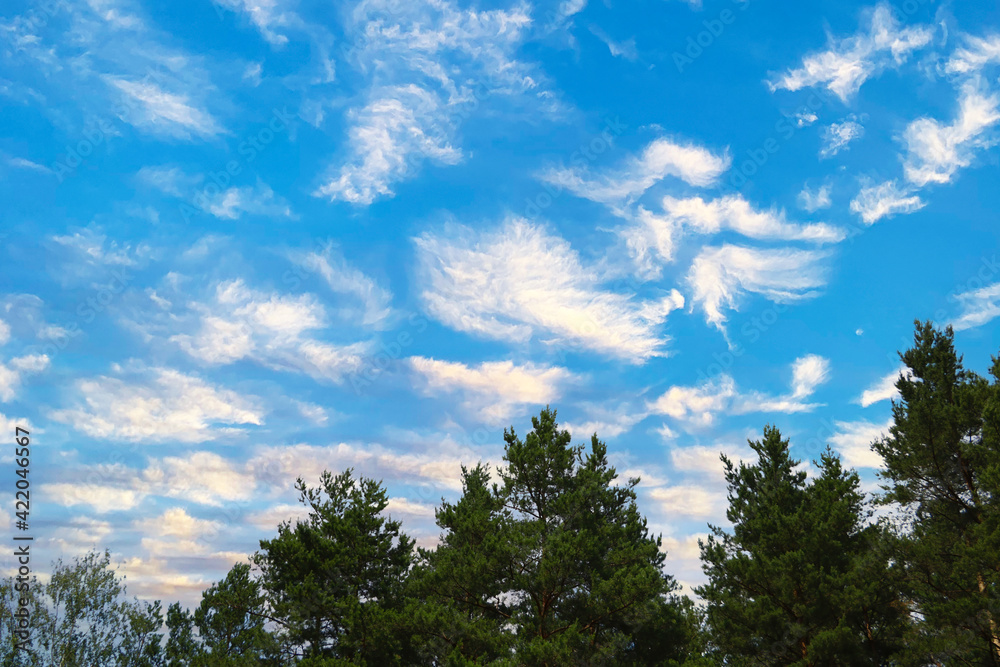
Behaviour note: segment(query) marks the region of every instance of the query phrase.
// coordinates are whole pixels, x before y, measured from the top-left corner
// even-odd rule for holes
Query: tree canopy
[[[495,468],[483,462],[461,468],[461,494],[437,507],[438,543],[421,549],[390,514],[387,490],[379,480],[325,470],[314,488],[298,478],[296,488],[307,517],[278,525],[277,534],[206,591],[194,611],[130,599],[107,551],[56,563],[50,580],[19,587],[9,578],[0,589],[0,666],[181,667],[408,665],[535,667],[562,665],[687,666],[1000,666],[1000,360],[992,358],[989,380],[965,369],[951,330],[917,322],[913,347],[903,353],[890,432],[871,446],[882,457],[881,494],[865,495],[859,475],[828,448],[808,467],[794,457],[792,445],[773,424],[764,427],[761,439],[748,441],[756,460],[737,462],[720,457],[728,493],[727,526],[709,525],[710,535],[698,544],[706,581],[687,598],[667,570],[667,554],[639,508],[639,479],[620,479],[598,434],[578,445],[558,426],[555,409],[542,409],[523,436],[505,429],[503,461]],[[16,608],[30,608],[32,651],[16,651]]]

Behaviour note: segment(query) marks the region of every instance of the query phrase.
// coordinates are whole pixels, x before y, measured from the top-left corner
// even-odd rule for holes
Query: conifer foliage
[[[723,665],[886,665],[900,646],[902,632],[908,622],[905,610],[890,583],[892,574],[885,562],[871,556],[878,547],[882,529],[867,521],[869,516],[856,472],[843,470],[838,458],[826,450],[817,463],[818,473],[811,481],[789,453],[789,444],[775,427],[765,427],[762,440],[749,443],[758,458],[757,463],[736,465],[723,455],[729,497],[728,520],[734,525],[731,533],[713,525],[708,541],[701,543],[702,558],[709,583],[695,591],[708,603],[706,613],[712,653]]]
[[[416,589],[436,602],[424,622],[431,627],[437,619],[447,619],[441,638],[428,642],[427,664],[479,664],[558,665],[665,665],[684,657],[684,623],[678,601],[671,596],[677,585],[661,568],[665,557],[659,537],[652,537],[635,503],[637,478],[618,485],[616,470],[608,464],[606,445],[594,436],[586,453],[584,447],[571,445],[569,432],[558,430],[555,411],[547,409],[532,420],[533,428],[522,441],[512,429],[505,432],[505,465],[491,488],[489,471],[483,466],[464,471],[464,494],[455,505],[444,503],[437,516],[443,539],[436,551],[422,551]]]
[[[897,503],[905,513],[897,534],[895,555],[905,567],[907,588],[915,611],[923,620],[909,640],[912,661],[930,658],[943,664],[1000,667],[1000,442],[1000,360],[994,357],[991,369],[994,383],[964,368],[962,357],[955,352],[953,329],[937,330],[929,323],[917,323],[913,347],[901,356],[911,376],[901,375],[896,385],[901,399],[893,405],[894,424],[888,436],[872,446],[884,458],[885,503]]]

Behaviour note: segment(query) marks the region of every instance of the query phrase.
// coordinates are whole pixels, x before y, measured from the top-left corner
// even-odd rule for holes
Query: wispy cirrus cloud
[[[732,377],[724,374],[694,386],[672,386],[660,396],[647,404],[648,413],[668,416],[689,431],[712,427],[721,413],[740,414],[763,412],[795,413],[812,411],[821,404],[803,402],[822,384],[828,380],[830,372],[830,361],[818,355],[807,355],[796,360],[792,365],[792,377],[789,393],[775,397],[757,391],[741,392]]]
[[[117,376],[102,376],[78,381],[75,386],[76,406],[52,411],[51,418],[55,421],[71,425],[78,431],[94,438],[142,442],[202,442],[225,432],[239,431],[242,425],[261,425],[264,413],[257,399],[245,397],[231,390],[216,387],[197,377],[167,368],[142,368],[127,372],[118,371]]]
[[[970,75],[978,72],[990,64],[1000,63],[1000,35],[994,34],[982,37],[964,35],[965,46],[956,49],[945,65],[945,71],[952,74]]]
[[[893,9],[888,3],[880,3],[869,13],[868,26],[850,37],[837,39],[831,37],[828,49],[806,56],[799,67],[771,79],[768,84],[772,91],[783,89],[793,91],[808,87],[821,86],[825,87],[844,101],[850,99],[868,79],[880,73],[883,69],[904,63],[911,53],[928,45],[932,39],[933,31],[930,27],[922,26],[903,27],[893,14]]]
[[[612,56],[619,57],[632,61],[636,60],[638,56],[635,39],[631,38],[624,40],[614,40],[603,30],[598,26],[594,25],[590,27],[590,32],[606,44]]]
[[[205,302],[191,301],[184,321],[195,323],[191,331],[170,335],[170,340],[191,356],[212,365],[233,363],[243,359],[251,360],[273,370],[302,373],[321,381],[342,382],[345,376],[359,367],[371,344],[365,342],[339,343],[325,340],[317,335],[330,324],[326,307],[312,294],[292,295],[252,289],[239,279],[218,283],[211,298]],[[179,323],[175,314],[172,318],[176,332]]]
[[[633,296],[604,290],[593,269],[585,266],[567,241],[523,220],[511,219],[495,232],[476,234],[465,228],[453,229],[449,235],[426,234],[416,239],[421,273],[421,296],[430,314],[449,327],[488,338],[523,342],[536,338],[550,344],[571,345],[639,363],[651,357],[665,355],[668,338],[658,331],[670,311],[683,306],[684,299],[675,289],[656,301],[637,301]]]
[[[850,203],[850,210],[860,216],[865,224],[871,225],[883,218],[892,217],[898,214],[908,214],[923,208],[926,204],[915,192],[913,188],[899,185],[895,179],[875,185],[865,185]]]
[[[957,294],[954,297],[961,307],[961,312],[953,321],[952,325],[955,330],[965,330],[981,326],[1000,316],[1000,283],[994,283],[980,288]]]
[[[820,158],[826,158],[831,157],[846,149],[850,143],[859,139],[864,135],[864,126],[856,119],[852,117],[838,123],[832,123],[823,130],[823,145],[820,150]]]
[[[981,91],[979,83],[971,82],[963,85],[960,92],[958,116],[951,124],[945,124],[930,118],[920,118],[910,123],[904,132],[903,138],[906,148],[904,175],[908,181],[919,187],[933,183],[938,184],[948,183],[960,169],[970,165],[976,150],[993,145],[996,139],[987,132],[1000,121],[1000,96]]]
[[[850,205],[851,211],[860,215],[864,224],[872,224],[885,217],[913,212],[924,207],[925,203],[919,195],[920,190],[930,185],[950,183],[960,170],[971,165],[978,151],[996,144],[994,128],[1000,120],[1000,97],[995,93],[987,92],[982,81],[974,79],[962,84],[959,93],[957,117],[950,125],[925,116],[909,123],[901,137],[906,151],[903,160],[904,184],[893,179],[874,186],[867,180],[863,180],[863,186]]]
[[[564,368],[529,363],[516,364],[512,361],[485,362],[475,365],[471,365],[417,356],[408,358],[409,364],[426,394],[457,393],[464,397],[464,405],[488,423],[499,424],[521,414],[527,409],[549,404],[560,397],[565,385],[575,379],[574,375]]]
[[[233,187],[223,190],[216,195],[205,197],[203,201],[197,201],[208,212],[220,219],[233,220],[238,220],[245,214],[275,218],[296,219],[297,217],[287,200],[278,195],[266,184],[259,180],[254,186]]]
[[[912,377],[912,371],[908,368],[902,367],[884,376],[863,391],[857,401],[863,408],[885,400],[891,400],[899,396],[896,384],[901,375],[908,377]]]
[[[889,434],[889,429],[893,424],[893,420],[889,418],[886,422],[878,423],[862,420],[850,422],[842,421],[835,421],[834,425],[837,430],[828,440],[832,448],[842,456],[845,465],[856,468],[880,468],[884,466],[884,462],[881,457],[871,449],[871,443]]]
[[[302,269],[319,274],[333,292],[350,296],[358,301],[361,309],[359,316],[355,317],[353,309],[344,309],[344,319],[358,319],[362,325],[369,326],[373,325],[380,326],[385,325],[393,313],[391,291],[357,268],[351,265],[332,244],[327,244],[323,248],[307,252],[292,252],[291,257]]]
[[[832,204],[832,200],[830,195],[831,189],[829,185],[824,184],[814,190],[805,184],[797,197],[797,204],[804,210],[811,213],[822,209],[829,208]]]
[[[134,246],[128,243],[120,243],[112,239],[99,227],[92,225],[70,233],[52,235],[51,241],[69,250],[89,266],[109,267],[118,266],[135,267],[149,257],[152,251],[148,244],[140,243]]]
[[[114,77],[108,77],[107,82],[122,92],[133,104],[129,105],[132,109],[122,118],[132,124],[158,134],[164,134],[183,139],[190,139],[195,136],[202,137],[212,137],[224,131],[221,125],[206,111],[193,105],[186,94],[170,92],[151,82]]]
[[[741,194],[723,196],[708,202],[699,196],[685,198],[665,197],[662,201],[663,213],[654,213],[640,206],[633,224],[621,232],[641,274],[648,278],[659,277],[661,264],[673,261],[676,247],[685,232],[712,235],[725,231],[732,231],[751,239],[772,240],[805,241],[819,244],[839,242],[845,238],[846,231],[825,223],[811,223],[801,224],[787,221],[785,211],[775,208],[764,210],[756,209]]]
[[[348,149],[315,190],[317,196],[363,205],[394,195],[393,184],[413,176],[425,160],[444,165],[458,164],[464,154],[456,142],[458,124],[488,96],[520,99],[535,95],[536,104],[543,108],[549,105],[533,68],[516,59],[516,53],[532,23],[528,6],[520,3],[507,9],[477,11],[458,7],[454,2],[400,2],[396,0],[365,0],[349,14],[348,34],[357,40],[348,62],[372,82],[361,96],[361,104],[347,111]]]
[[[45,166],[24,158],[14,156],[16,157],[7,157],[6,162],[10,166],[19,169],[28,170],[51,175],[54,173],[51,169]]]
[[[351,161],[343,166],[316,191],[317,195],[358,204],[369,205],[379,196],[392,196],[391,185],[411,174],[420,162],[428,160],[447,165],[457,164],[462,159],[462,151],[451,144],[451,128],[447,126],[442,102],[436,94],[412,84],[385,89],[382,96],[369,102],[364,108],[349,112],[350,130]]]
[[[704,247],[694,260],[687,276],[687,282],[693,293],[693,306],[698,304],[704,312],[707,322],[724,332],[727,318],[723,309],[738,309],[739,298],[745,293],[759,294],[777,303],[785,303],[814,297],[825,284],[827,270],[822,261],[828,256],[826,252],[785,248],[777,249],[758,249],[726,244],[719,247]]]
[[[293,26],[300,26],[302,22],[298,15],[289,8],[284,0],[212,0],[218,5],[232,11],[244,14],[258,30],[263,38],[273,46],[280,47],[288,44],[288,38],[284,33],[284,29]]]
[[[731,159],[727,153],[718,154],[693,143],[667,138],[659,138],[647,145],[640,155],[630,157],[617,167],[593,173],[587,168],[575,167],[550,168],[539,173],[540,180],[566,189],[580,197],[611,206],[622,205],[639,196],[655,184],[668,177],[676,178],[691,185],[702,187],[713,184],[730,167]]]
[[[287,200],[277,193],[258,177],[253,185],[225,187],[220,188],[213,183],[200,187],[205,180],[202,174],[190,174],[177,165],[152,165],[141,168],[136,174],[136,180],[143,185],[185,201],[187,206],[196,207],[221,220],[238,220],[245,215],[294,220],[298,217]]]
[[[0,57],[11,70],[35,72],[31,84],[41,87],[41,92],[30,89],[34,97],[45,95],[49,102],[42,109],[58,127],[78,134],[100,118],[101,140],[122,133],[122,126],[111,123],[114,118],[145,133],[177,140],[210,139],[227,131],[212,109],[220,107],[221,92],[212,84],[204,58],[177,47],[172,36],[156,28],[155,23],[147,20],[139,6],[129,2],[92,1],[76,3],[62,3],[51,21],[34,21],[26,13],[3,23],[0,38],[17,44],[18,48],[0,51]],[[15,84],[27,90],[26,81]]]

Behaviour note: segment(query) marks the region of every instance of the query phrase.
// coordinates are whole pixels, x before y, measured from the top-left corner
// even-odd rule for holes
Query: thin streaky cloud
[[[808,87],[819,86],[825,87],[845,102],[854,96],[865,82],[887,67],[898,66],[906,61],[910,54],[929,45],[933,36],[933,30],[926,26],[902,26],[895,16],[893,8],[888,3],[880,3],[870,13],[867,27],[860,30],[853,36],[839,39],[831,37],[829,49],[806,56],[802,61],[802,65],[772,79],[767,83],[772,91],[781,89],[793,91]]]

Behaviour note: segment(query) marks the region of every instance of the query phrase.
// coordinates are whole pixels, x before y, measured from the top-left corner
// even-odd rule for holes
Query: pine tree
[[[768,426],[761,441],[749,443],[758,456],[757,463],[736,465],[722,455],[729,491],[727,517],[734,526],[731,533],[713,525],[707,542],[701,543],[703,568],[710,581],[695,591],[705,600],[713,653],[727,665],[786,665],[800,667],[827,665],[887,665],[899,646],[907,615],[892,587],[885,562],[870,556],[871,549],[880,545],[880,527],[869,523],[856,472],[843,470],[837,457],[826,451],[818,462],[819,476],[810,483],[776,428]]]
[[[586,456],[583,446],[572,446],[569,432],[558,430],[555,411],[547,409],[532,420],[533,428],[522,441],[511,429],[505,432],[505,468],[499,472],[499,482],[488,488],[489,472],[481,466],[464,473],[464,495],[456,505],[444,504],[437,517],[443,532],[441,545],[432,553],[424,553],[420,576],[423,590],[432,590],[440,606],[434,617],[445,621],[441,644],[451,649],[432,664],[577,665],[666,665],[685,656],[688,627],[679,604],[671,595],[677,585],[662,570],[665,555],[635,505],[637,478],[616,485],[617,473],[608,463],[606,445],[594,436]]]
[[[401,628],[402,584],[413,558],[413,541],[400,530],[401,524],[382,515],[388,503],[386,492],[378,481],[362,478],[355,480],[350,469],[335,477],[324,471],[319,488],[308,488],[300,478],[297,483],[301,501],[311,509],[307,520],[281,524],[277,538],[261,541],[261,549],[252,559],[261,570],[263,590],[267,597],[272,617],[282,625],[284,638],[294,646],[303,658],[301,665],[385,665],[404,664],[409,644]]]
[[[490,473],[487,467],[479,465],[471,470],[462,467],[463,495],[455,504],[444,502],[436,512],[437,525],[442,529],[441,541],[435,550],[420,549],[418,564],[410,575],[408,617],[425,664],[465,665],[470,664],[493,664],[510,658],[513,648],[512,637],[505,627],[511,620],[512,610],[505,594],[513,563],[506,538],[509,513],[505,512],[502,501],[491,492],[489,485]]]
[[[884,458],[884,503],[898,503],[908,520],[899,529],[896,556],[904,565],[915,611],[924,621],[910,643],[914,661],[930,659],[949,665],[1000,666],[1000,495],[1000,362],[994,357],[991,372],[995,379],[993,384],[963,367],[962,358],[955,352],[952,329],[936,330],[931,323],[916,323],[914,346],[900,356],[913,377],[901,376],[896,385],[901,398],[893,403],[894,423],[888,436],[872,446]]]
[[[202,601],[193,614],[194,625],[198,628],[202,659],[194,662],[195,666],[229,667],[276,666],[283,664],[278,640],[266,628],[266,602],[258,581],[251,576],[250,566],[245,563],[237,563],[222,581],[215,584],[203,593]]]

